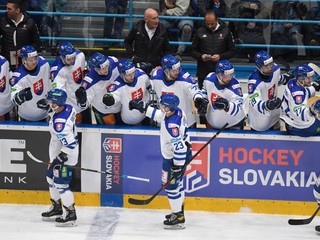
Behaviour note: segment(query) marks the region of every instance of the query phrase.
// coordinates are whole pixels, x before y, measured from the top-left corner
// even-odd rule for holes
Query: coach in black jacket
[[[211,72],[215,72],[216,63],[221,60],[226,59],[230,59],[235,53],[235,47],[234,40],[232,34],[226,25],[221,21],[219,21],[214,11],[209,11],[205,13],[205,27],[200,27],[197,32],[194,36],[192,44],[191,52],[191,56],[197,60],[197,70],[198,84],[200,89],[202,89],[204,78]]]
[[[17,58],[20,54],[20,48],[25,45],[30,45],[39,51],[41,44],[38,30],[36,25],[32,18],[23,10],[25,10],[24,1],[22,0],[8,0],[6,12],[4,16],[0,20],[0,35],[2,36],[1,45],[1,54],[9,61],[11,70],[15,70],[17,66],[21,64],[21,58]]]
[[[160,66],[161,58],[165,55],[172,52],[169,42],[167,34],[166,29],[163,24],[159,23],[158,14],[156,10],[149,8],[145,10],[144,19],[137,22],[133,27],[124,41],[126,50],[129,58],[131,58],[134,64],[136,64],[139,68],[139,64],[143,65],[145,66],[141,66],[142,69],[149,73],[153,67]],[[145,67],[148,69],[143,69]]]

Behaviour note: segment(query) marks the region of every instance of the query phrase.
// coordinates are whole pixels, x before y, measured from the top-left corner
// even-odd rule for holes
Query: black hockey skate
[[[57,202],[52,199],[50,199],[52,203],[49,210],[46,212],[44,212],[40,215],[42,215],[42,220],[45,221],[53,221],[56,219],[54,218],[60,217],[63,213],[63,211],[61,202],[60,198]]]
[[[315,230],[317,234],[320,234],[320,225],[319,225],[315,227]]]
[[[167,218],[167,220],[171,218],[171,215],[174,213],[169,213],[171,214],[167,214],[165,217],[166,220]],[[183,202],[181,209],[181,211],[184,215],[184,203]]]
[[[172,213],[170,214],[170,218],[164,221],[164,228],[167,229],[183,229],[185,228],[184,223],[185,223],[185,219],[183,211],[181,211],[177,213]]]
[[[74,204],[69,207],[63,206],[65,208],[65,212],[64,216],[62,216],[58,218],[55,219],[56,223],[56,226],[60,227],[64,227],[77,226],[76,222],[77,218],[75,209]]]

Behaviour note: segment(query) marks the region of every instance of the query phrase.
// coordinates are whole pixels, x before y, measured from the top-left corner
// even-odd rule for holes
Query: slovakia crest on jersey
[[[35,94],[37,95],[41,95],[43,92],[44,87],[43,80],[44,79],[40,79],[40,80],[34,83],[33,84],[33,89]]]
[[[143,92],[141,88],[139,88],[139,89],[131,93],[131,96],[132,100],[142,99],[143,97]]]
[[[72,73],[74,82],[78,84],[80,84],[81,80],[82,80],[83,74],[81,67],[79,67],[74,71]]]
[[[191,162],[186,168],[184,186],[187,193],[195,192],[196,191],[206,187],[209,186],[210,182],[210,147],[207,147],[201,151]],[[199,150],[205,143],[206,142],[193,141],[192,144],[192,150],[193,154]]]
[[[0,80],[0,91],[1,93],[5,91],[6,87],[6,78],[4,75]]]
[[[122,139],[120,138],[105,138],[102,145],[105,152],[108,153],[121,153],[122,151]]]

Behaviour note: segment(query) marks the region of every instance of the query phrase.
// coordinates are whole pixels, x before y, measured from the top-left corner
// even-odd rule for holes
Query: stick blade
[[[308,219],[289,219],[288,222],[289,225],[305,225],[310,223],[310,220]]]
[[[129,198],[128,201],[130,204],[135,205],[146,205],[150,203],[152,199],[151,200],[149,199],[139,199]]]

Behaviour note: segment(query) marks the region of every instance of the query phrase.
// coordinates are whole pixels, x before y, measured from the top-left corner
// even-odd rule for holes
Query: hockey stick
[[[289,219],[288,222],[289,225],[303,225],[311,223],[311,222],[317,214],[319,211],[320,209],[320,205],[313,214],[312,216],[306,219]]]
[[[139,199],[129,198],[128,201],[130,204],[137,205],[146,205],[150,203],[162,190],[166,188],[169,183],[174,179],[173,175],[166,183],[162,185],[160,189],[149,198],[147,199]],[[205,144],[192,156],[190,160],[186,161],[184,165],[183,164],[183,169],[185,169],[190,162],[204,149],[209,145],[211,141],[215,139],[228,125],[228,123],[226,123],[223,127],[214,134],[209,141]]]
[[[123,178],[125,178],[139,181],[150,182],[150,179],[149,179],[138,177],[127,175],[116,175]],[[114,175],[114,174],[103,171],[100,171],[91,169],[83,168],[75,166],[69,166],[75,169],[80,169],[80,170],[92,172],[104,174]],[[41,160],[34,157],[30,151],[27,151],[27,156],[28,154],[29,158],[38,163],[45,164],[47,165],[49,163],[44,162]]]
[[[317,65],[313,63],[310,63],[307,65],[313,69],[315,73],[317,73],[318,76],[320,76],[320,69]]]

